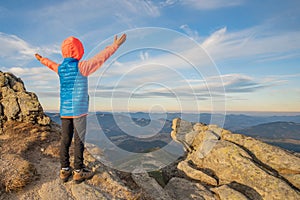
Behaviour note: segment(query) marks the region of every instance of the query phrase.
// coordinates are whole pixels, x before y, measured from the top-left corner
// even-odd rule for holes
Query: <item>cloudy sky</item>
[[[282,112],[300,112],[300,2],[296,0],[176,0],[139,0],[71,0],[34,1],[18,0],[0,2],[0,70],[11,72],[22,78],[28,90],[37,94],[45,110],[54,111],[59,109],[59,83],[58,76],[35,60],[34,56],[36,52],[61,64],[60,44],[67,37],[72,35],[79,38],[85,46],[85,55],[82,59],[88,59],[111,43],[115,34],[127,33],[127,41],[99,70],[90,77],[90,88],[91,110],[114,111],[175,111],[190,112],[219,111],[259,111]]]

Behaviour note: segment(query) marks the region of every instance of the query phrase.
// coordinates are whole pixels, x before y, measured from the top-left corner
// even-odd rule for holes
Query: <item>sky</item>
[[[75,36],[81,40],[85,48],[84,60],[88,60],[107,46],[112,44],[114,35],[127,34],[127,40],[105,64],[89,78],[90,111],[97,111],[194,112],[235,112],[300,112],[300,1],[296,0],[161,0],[154,1],[122,0],[60,0],[42,1],[6,0],[0,2],[0,70],[4,72],[12,72],[23,80],[27,90],[36,93],[45,111],[59,111],[59,78],[55,73],[35,60],[34,54],[38,53],[58,63],[63,61],[60,49],[61,41],[70,36]]]

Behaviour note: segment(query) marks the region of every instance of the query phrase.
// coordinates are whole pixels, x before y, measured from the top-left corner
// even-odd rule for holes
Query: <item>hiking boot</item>
[[[62,181],[63,182],[67,182],[69,178],[72,174],[72,170],[69,168],[68,170],[65,169],[61,169],[60,172],[60,178]]]
[[[86,168],[82,168],[79,172],[79,170],[73,170],[73,179],[77,184],[83,182],[84,180],[91,179],[93,176],[94,174],[95,173],[90,170]]]

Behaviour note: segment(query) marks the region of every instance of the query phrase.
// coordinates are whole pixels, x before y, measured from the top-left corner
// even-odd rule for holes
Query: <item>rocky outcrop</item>
[[[41,105],[38,100],[38,97],[34,93],[26,91],[25,87],[21,79],[10,73],[4,73],[0,71],[0,133],[2,129],[5,122],[10,121],[29,122],[35,124],[46,125],[50,125],[50,118],[44,114],[43,109]]]
[[[75,184],[72,180],[63,184],[59,178],[60,165],[59,160],[60,128],[55,123],[50,126],[43,126],[35,124],[20,122],[15,122],[9,121],[4,128],[4,133],[0,135],[0,166],[1,170],[0,177],[0,200],[5,199],[15,200],[20,199],[35,199],[48,200],[52,199],[63,200],[67,199],[74,200],[94,200],[103,199],[107,200],[114,199],[138,199],[141,195],[140,187],[130,188],[133,184],[128,184],[127,181],[132,179],[121,180],[115,170],[108,168],[95,159],[88,151],[85,151],[85,164],[96,173],[93,178],[80,184]],[[88,148],[93,152],[98,151],[95,145]],[[71,145],[71,160],[73,164],[73,148]]]
[[[62,200],[69,199],[73,199],[77,200],[82,199],[136,199],[141,196],[139,187],[132,189],[125,185],[124,183],[112,169],[107,168],[90,155],[86,150],[85,155],[85,164],[95,171],[95,176],[90,180],[78,185],[75,184],[71,181],[65,184],[61,183],[59,176],[60,165],[59,161],[60,127],[55,123],[51,122],[50,118],[44,114],[42,107],[35,93],[27,92],[21,79],[10,73],[6,73],[0,72],[0,124],[1,128],[0,141],[0,166],[1,170],[0,177],[0,200],[5,199],[43,199],[41,200],[54,199]],[[98,149],[89,147],[91,151],[101,151]],[[73,147],[71,147],[71,155],[73,155]]]
[[[182,143],[187,152],[186,157],[179,163],[177,167],[193,180],[198,181],[205,185],[208,185],[213,192],[221,199],[300,199],[300,177],[300,158],[291,153],[277,147],[272,146],[255,139],[238,134],[234,134],[228,131],[213,125],[206,125],[199,123],[192,123],[178,119],[173,119],[173,125],[172,138],[176,141]]]
[[[160,170],[148,173],[140,169],[131,173],[118,171],[108,167],[92,156],[92,154],[101,155],[102,151],[96,145],[87,144],[89,151],[85,151],[85,165],[92,169],[95,173],[93,178],[78,185],[72,182],[62,183],[59,179],[59,153],[60,127],[49,119],[44,113],[36,95],[26,91],[23,82],[12,74],[0,72],[0,90],[1,94],[0,107],[0,124],[2,132],[0,136],[0,199],[37,199],[46,200],[51,199],[92,200],[101,199],[108,200],[112,199],[153,200],[175,200],[179,199],[190,200],[239,200],[300,199],[300,157],[277,147],[272,146],[255,139],[238,134],[234,134],[215,125],[207,125],[200,123],[193,123],[178,119],[173,120],[171,136],[174,140],[182,144],[186,152],[181,158]],[[71,147],[71,164],[73,160],[73,152]]]
[[[176,119],[173,123],[172,137],[177,141],[184,141],[186,154],[179,160],[161,170],[164,175],[164,183],[160,184],[145,171],[135,171],[131,174],[114,170],[104,165],[86,151],[85,155],[85,164],[94,170],[95,175],[92,179],[77,185],[70,181],[63,184],[59,179],[59,127],[51,127],[28,123],[14,122],[16,123],[6,122],[11,126],[5,126],[5,134],[0,135],[0,149],[1,155],[0,166],[2,170],[0,177],[0,199],[39,199],[43,200],[54,199],[72,199],[76,200],[85,199],[93,200],[100,199],[108,199],[173,200],[181,199],[190,200],[240,200],[299,199],[299,157],[276,147],[271,146],[254,139],[227,131],[216,126],[197,123],[192,123]],[[89,151],[102,153],[97,147],[89,145]],[[5,187],[10,192],[4,194]],[[16,193],[13,190],[23,190]],[[182,122],[186,125],[181,127]],[[276,164],[275,160],[281,161]],[[177,134],[181,137],[176,138]]]

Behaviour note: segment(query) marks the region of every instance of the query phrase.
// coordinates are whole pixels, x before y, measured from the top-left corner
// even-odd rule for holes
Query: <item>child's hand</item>
[[[35,56],[38,61],[40,61],[42,58],[42,56],[37,53],[36,52]]]
[[[124,34],[119,38],[118,39],[117,34],[114,39],[114,43],[118,45],[119,46],[123,44],[125,42],[126,38],[126,34]]]

